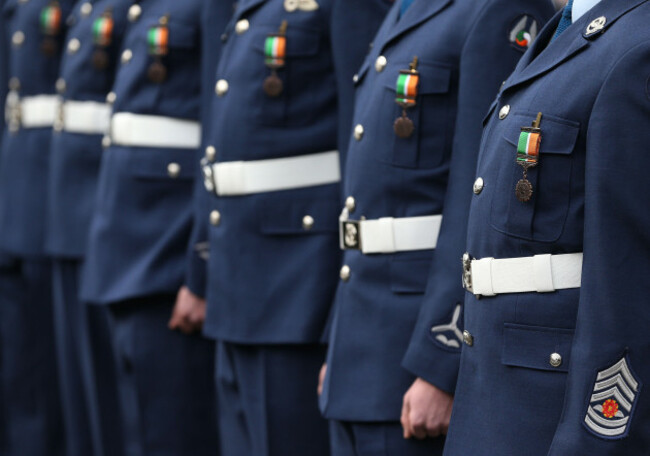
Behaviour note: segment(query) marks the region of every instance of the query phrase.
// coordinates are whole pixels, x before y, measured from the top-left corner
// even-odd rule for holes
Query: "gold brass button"
[[[235,26],[235,30],[238,35],[240,35],[244,33],[249,29],[250,25],[248,20],[246,19],[242,19],[237,22]]]
[[[167,169],[167,170],[169,177],[174,179],[178,177],[180,175],[181,167],[178,163],[173,162],[168,164]]]
[[[59,94],[63,94],[65,92],[66,88],[66,81],[62,78],[58,78],[55,84],[55,87],[57,91]]]
[[[215,160],[216,158],[216,149],[214,146],[210,145],[206,147],[205,152],[205,156],[207,160],[211,162]]]
[[[473,192],[477,195],[479,195],[482,191],[484,187],[484,180],[480,177],[478,177],[475,181],[473,187]]]
[[[88,2],[86,2],[82,4],[80,8],[80,12],[83,17],[87,17],[91,14],[93,9],[93,5]]]
[[[467,346],[472,347],[474,344],[474,339],[470,332],[467,330],[466,329],[463,333],[463,341]]]
[[[499,119],[501,120],[505,119],[508,115],[510,111],[510,105],[505,105],[500,109],[499,114]]]
[[[210,212],[209,221],[210,219],[210,224],[214,226],[218,226],[220,223],[221,219],[221,215],[219,211],[215,210],[214,210]]]
[[[133,55],[132,51],[130,49],[126,49],[122,52],[121,59],[122,64],[126,64],[132,59]]]
[[[215,91],[217,95],[221,97],[222,96],[226,94],[229,89],[229,83],[225,79],[221,79],[219,80],[218,80],[215,87]]]
[[[364,129],[363,125],[359,124],[357,124],[354,129],[354,133],[353,133],[355,140],[360,141],[362,138],[364,134]]]
[[[341,280],[346,281],[348,281],[350,277],[351,273],[350,267],[347,265],[343,265],[340,271],[340,276]]]
[[[354,197],[350,196],[346,197],[345,206],[349,213],[355,212],[354,211],[356,207],[356,202]]]
[[[12,36],[12,44],[17,47],[21,46],[24,42],[25,40],[25,36],[24,32],[20,31],[16,31]]]
[[[558,353],[552,353],[549,358],[549,362],[551,366],[556,368],[561,366],[563,361],[562,356]]]
[[[315,221],[313,217],[309,215],[305,215],[302,220],[302,225],[304,229],[308,231],[312,229]]]
[[[137,21],[140,16],[142,12],[142,7],[138,4],[134,4],[129,8],[128,13],[128,21],[133,22]]]
[[[382,72],[385,68],[387,64],[387,60],[385,56],[382,55],[377,58],[375,64],[375,70],[378,72]]]

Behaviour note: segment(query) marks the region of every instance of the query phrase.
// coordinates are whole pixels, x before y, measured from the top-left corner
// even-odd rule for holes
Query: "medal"
[[[169,50],[169,30],[167,26],[168,22],[168,15],[161,17],[158,25],[149,29],[147,36],[149,54],[153,56],[154,60],[150,65],[148,69],[147,74],[151,82],[159,84],[165,81],[167,76],[167,69],[162,61],[163,57],[167,55]]]
[[[99,70],[105,70],[109,65],[109,56],[106,50],[106,48],[110,46],[112,41],[112,35],[114,24],[112,17],[112,11],[109,9],[93,22],[92,28],[93,42],[96,48],[92,57],[92,63],[95,68]]]
[[[518,143],[517,150],[516,163],[523,168],[523,178],[517,182],[515,189],[515,194],[518,200],[522,202],[528,202],[532,198],[533,192],[533,188],[532,183],[528,180],[527,175],[528,169],[537,166],[539,159],[539,151],[541,143],[541,131],[540,126],[543,113],[539,112],[531,127],[522,127]]]
[[[419,81],[419,74],[417,70],[418,58],[415,56],[408,70],[401,70],[396,83],[396,96],[395,101],[402,109],[402,115],[395,120],[393,127],[395,134],[399,137],[405,139],[409,138],[414,133],[414,126],[413,122],[407,115],[407,109],[413,108],[416,104]]]
[[[62,14],[60,6],[57,1],[51,1],[49,5],[42,10],[39,19],[41,31],[44,36],[41,46],[41,52],[46,56],[50,57],[56,54],[59,48],[58,42],[56,38],[60,33],[61,29],[61,24]]]
[[[263,84],[263,91],[270,97],[277,97],[281,95],[283,91],[283,83],[277,73],[277,71],[285,66],[286,48],[287,43],[286,38],[287,21],[285,19],[281,25],[278,34],[272,35],[266,38],[264,47],[265,53],[265,63],[267,67],[271,69],[271,74],[265,80]]]

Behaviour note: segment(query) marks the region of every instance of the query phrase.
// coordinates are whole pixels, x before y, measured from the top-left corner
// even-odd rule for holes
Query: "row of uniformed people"
[[[643,171],[630,156],[613,158],[612,150],[642,148],[648,112],[646,7],[644,0],[575,0],[539,34],[554,9],[550,1],[399,0],[390,10],[357,74],[352,77],[387,3],[303,0],[241,0],[217,42],[226,8],[216,2],[182,6],[147,0],[128,6],[129,23],[115,52],[95,41],[91,63],[120,61],[111,93],[112,120],[103,155],[87,244],[81,228],[82,252],[54,254],[56,329],[61,379],[79,379],[90,404],[66,409],[65,426],[74,428],[83,413],[101,417],[97,397],[121,395],[125,454],[204,454],[217,451],[208,416],[212,409],[209,349],[199,340],[167,334],[163,325],[174,304],[173,294],[184,279],[169,326],[189,333],[200,326],[207,296],[206,336],[217,341],[215,380],[223,455],[312,454],[335,455],[418,454],[486,454],[645,454],[649,446],[645,432],[647,403],[641,393],[646,345],[642,327],[648,316],[637,293],[647,269],[646,210],[630,203],[642,193]],[[80,303],[110,304],[94,325],[103,329],[107,313],[116,356],[117,392],[92,380],[101,342],[89,336],[90,314]],[[71,81],[57,84],[66,103],[55,135],[101,124],[104,113],[74,102],[102,101],[67,95]],[[31,256],[14,253],[7,263],[8,308],[34,300],[8,272],[27,276]],[[51,165],[48,191],[55,216],[65,198],[53,199],[73,181]],[[320,408],[331,424],[329,431],[317,411],[314,390],[326,340],[329,344]],[[589,76],[579,89],[573,82],[595,58],[606,56],[608,71]],[[190,237],[190,198],[199,142],[205,152],[194,190],[194,230]],[[197,31],[201,5],[204,9],[204,70],[198,72]],[[51,454],[16,447],[22,427],[16,426],[7,454]],[[74,54],[84,48],[71,22],[65,46]],[[90,420],[92,441],[112,431],[100,419]],[[100,1],[78,3],[79,16],[91,16]],[[80,301],[75,298],[81,257],[86,254]],[[589,251],[582,276],[591,286],[581,298],[582,249]],[[480,141],[481,119],[498,90],[486,121],[488,129]],[[21,132],[31,132],[30,114],[18,118]],[[455,412],[446,446],[439,434],[445,434],[453,402]],[[19,114],[29,113],[30,100],[21,93]],[[199,74],[213,93],[199,97]],[[626,252],[626,267],[611,265],[620,251]],[[202,142],[197,124],[200,103],[204,103]],[[46,298],[45,276],[32,278]],[[100,134],[92,134],[91,148],[99,151]],[[107,8],[95,13],[102,22],[111,17]],[[499,86],[530,46],[512,76]],[[619,295],[632,303],[621,312]],[[597,161],[585,164],[586,150]],[[587,176],[595,187],[586,194]],[[458,283],[464,273],[466,292]],[[34,323],[13,317],[16,324]]]

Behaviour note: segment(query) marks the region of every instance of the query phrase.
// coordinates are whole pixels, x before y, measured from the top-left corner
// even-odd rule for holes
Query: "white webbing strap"
[[[472,291],[475,295],[490,296],[507,293],[543,292],[550,292],[561,289],[579,288],[581,284],[582,263],[583,253],[552,255],[548,254],[528,257],[502,259],[486,258],[471,261],[471,275]]]
[[[344,209],[340,218],[340,245],[342,249],[351,248],[361,250],[363,254],[384,253],[393,253],[405,251],[424,250],[436,248],[442,220],[442,215],[397,218],[387,217],[374,220],[363,220],[351,222],[353,226],[348,227],[348,210]],[[358,230],[358,233],[351,234],[349,230]]]
[[[216,193],[220,196],[234,196],[300,188],[336,183],[340,181],[340,175],[339,154],[337,150],[301,156],[253,161],[238,161],[217,163],[212,166]]]
[[[72,133],[89,134],[106,134],[109,132],[111,111],[111,107],[109,104],[90,101],[76,101],[68,100],[63,103],[61,114],[61,126],[62,130]]]
[[[21,98],[19,102],[20,110],[20,126],[23,128],[44,128],[53,126],[58,114],[60,103],[60,98],[55,95],[38,95],[36,96],[30,96]]]
[[[201,126],[199,122],[168,117],[136,114],[121,112],[113,115],[110,124],[111,142],[116,145],[139,147],[170,148],[196,148],[200,147],[201,131]]]

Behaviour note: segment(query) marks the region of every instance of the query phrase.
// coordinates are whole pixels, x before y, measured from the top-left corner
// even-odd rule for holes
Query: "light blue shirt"
[[[574,0],[572,10],[572,22],[576,23],[575,22],[583,15],[601,1],[599,0]]]

